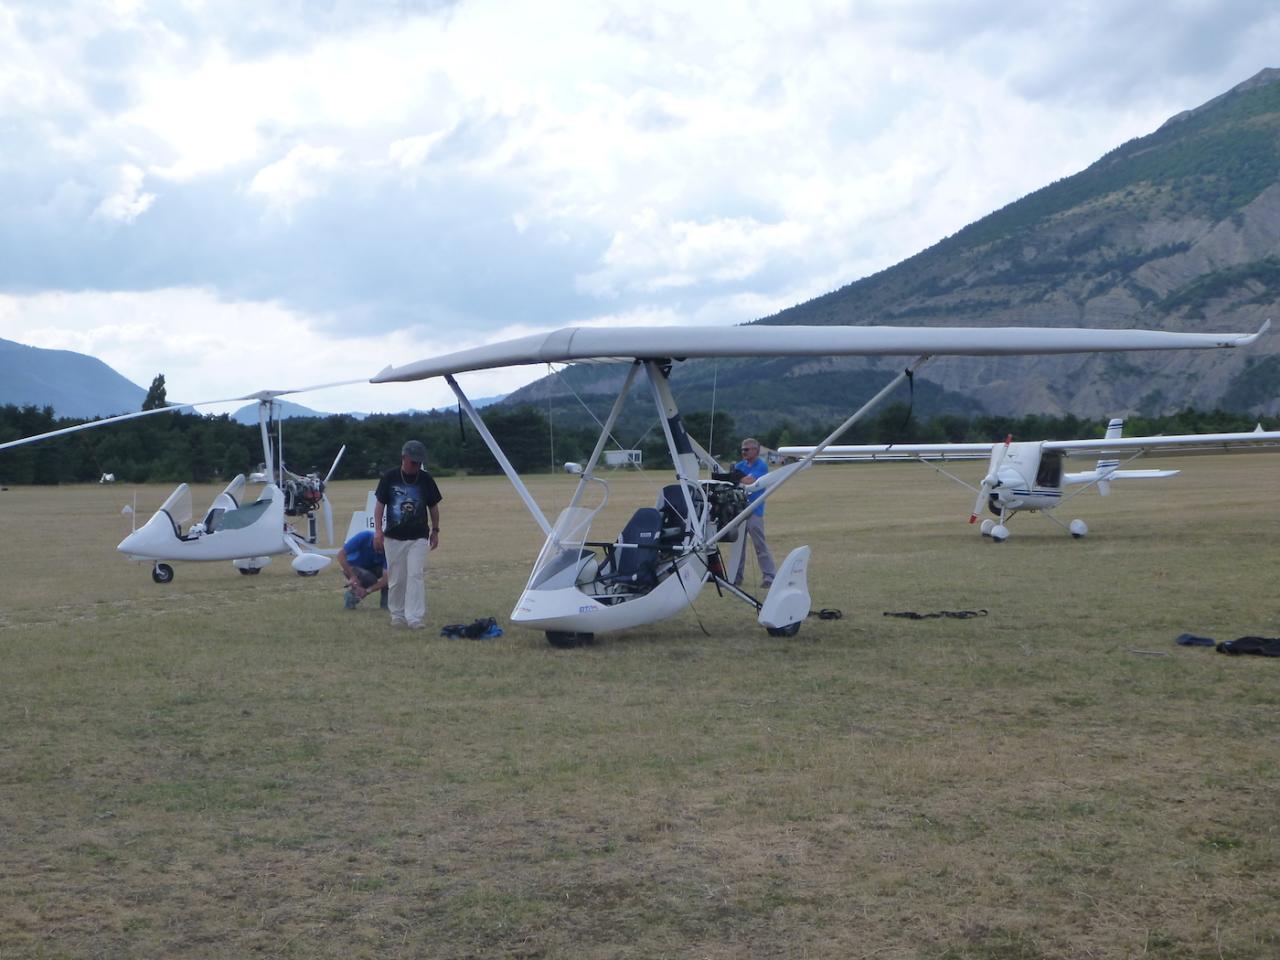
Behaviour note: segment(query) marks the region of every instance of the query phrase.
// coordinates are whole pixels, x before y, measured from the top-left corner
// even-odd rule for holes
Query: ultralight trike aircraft
[[[152,580],[163,585],[173,580],[172,561],[231,561],[242,575],[258,574],[274,555],[293,554],[292,567],[300,576],[314,576],[328,565],[332,558],[317,550],[317,512],[323,518],[329,543],[333,542],[332,513],[325,489],[346,448],[341,448],[327,474],[322,478],[316,473],[300,475],[285,469],[282,430],[276,399],[282,395],[340,385],[335,383],[295,390],[267,390],[239,397],[162,407],[94,421],[0,444],[0,450],[31,442],[155,414],[173,412],[207,404],[246,400],[257,400],[266,476],[265,484],[254,502],[241,504],[246,481],[243,474],[237,475],[215,498],[200,520],[193,522],[191,494],[186,482],[178,486],[144,525],[135,529],[115,548],[133,560],[152,562]],[[307,518],[307,534],[299,534],[285,518]]]
[[[375,383],[443,377],[546,537],[511,617],[512,622],[545,631],[551,645],[570,648],[596,635],[666,619],[693,603],[706,582],[754,607],[758,622],[775,635],[793,635],[809,612],[808,546],[793,549],[781,564],[763,602],[732,584],[726,573],[735,569],[743,544],[737,533],[755,505],[747,506],[744,494],[757,491],[769,498],[933,355],[1001,355],[1237,347],[1250,344],[1267,329],[1267,323],[1255,334],[1194,334],[1139,330],[1098,330],[1059,328],[928,328],[829,326],[768,326],[656,328],[568,328],[387,368],[371,379]],[[691,358],[843,355],[916,356],[916,360],[803,458],[744,487],[733,482],[685,430],[668,382],[675,362]],[[572,362],[627,362],[631,366],[568,504],[553,524],[548,520],[454,378],[457,373],[515,365]],[[608,483],[594,472],[629,389],[642,372],[647,381],[675,470],[675,482],[663,487],[654,505],[640,506],[615,540],[591,540],[591,525],[608,498]],[[584,506],[589,487],[598,491],[598,501]],[[731,545],[728,567],[720,553],[721,543]],[[702,466],[711,469],[709,479],[699,476]]]
[[[1168,478],[1180,472],[1175,470],[1126,470],[1122,465],[1142,456],[1161,457],[1232,453],[1280,453],[1280,431],[1257,430],[1250,432],[1138,437],[1121,437],[1123,420],[1112,419],[1104,439],[1056,441],[1013,441],[1011,436],[998,443],[895,444],[883,445],[828,445],[819,457],[823,461],[857,462],[918,460],[933,467],[937,472],[975,492],[976,498],[968,523],[976,523],[984,504],[994,517],[981,520],[980,533],[998,544],[1009,538],[1008,524],[1018,512],[1039,512],[1078,540],[1088,533],[1088,525],[1079,517],[1063,524],[1053,512],[1093,486],[1105,497],[1113,481]],[[937,465],[939,461],[988,460],[988,469],[977,488]],[[1092,471],[1064,472],[1064,461],[1071,457],[1100,457]],[[778,451],[784,457],[805,458],[815,447],[787,446]],[[1063,494],[1067,486],[1077,486],[1071,493]]]

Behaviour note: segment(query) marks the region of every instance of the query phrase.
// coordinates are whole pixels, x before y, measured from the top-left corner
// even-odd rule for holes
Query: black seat
[[[660,506],[662,517],[662,540],[666,543],[680,543],[685,537],[686,531],[690,528],[687,503],[680,484],[671,484],[663,487],[660,499]],[[696,512],[701,509],[703,494],[700,488],[690,486],[689,491]]]
[[[662,512],[655,508],[639,508],[622,530],[617,543],[613,544],[606,565],[608,569],[602,572],[598,578],[600,582],[622,584],[639,588],[648,588],[653,586],[656,580],[656,568],[658,557],[658,546],[662,531]]]

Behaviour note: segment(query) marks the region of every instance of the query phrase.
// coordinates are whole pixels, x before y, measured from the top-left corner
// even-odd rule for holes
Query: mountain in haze
[[[276,405],[278,409],[277,414],[280,419],[323,417],[334,415],[317,411],[299,404],[287,401],[277,400]],[[257,402],[243,406],[230,415],[230,419],[238,423],[256,426],[259,422],[259,406]],[[363,418],[364,414],[354,415]]]
[[[0,404],[50,406],[59,417],[84,417],[103,416],[139,410],[147,394],[147,390],[130,381],[98,359],[72,351],[43,349],[0,338]]]
[[[1178,114],[1153,133],[1115,148],[1086,169],[1010,204],[897,265],[758,322],[769,324],[1142,327],[1184,331],[1253,331],[1269,316],[1280,322],[1280,69],[1268,69],[1200,107]],[[1123,413],[1162,414],[1189,406],[1280,413],[1280,332],[1274,332],[1250,349],[1178,353],[935,359],[916,377],[918,397],[924,380],[938,388],[934,401],[962,412],[964,401],[996,414],[1065,413],[1094,417]],[[756,410],[763,372],[772,378],[780,403],[799,403],[807,411],[825,410],[828,420],[849,407],[825,402],[834,383],[876,369],[858,395],[868,397],[885,372],[902,366],[902,360],[841,359],[757,363],[726,361],[682,364],[674,385],[697,396],[718,380],[718,403],[747,428],[778,421],[779,412]],[[601,393],[620,383],[624,370],[615,366],[579,366],[567,374],[577,393]],[[512,395],[507,402],[545,403],[546,394],[570,396],[565,384],[548,377]]]

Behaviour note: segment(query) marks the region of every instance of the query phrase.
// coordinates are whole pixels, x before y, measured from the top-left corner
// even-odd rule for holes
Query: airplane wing
[[[1280,431],[1254,431],[1249,432],[1055,441],[1043,441],[1042,450],[1059,451],[1064,455],[1091,458],[1110,456],[1128,456],[1165,457],[1235,453],[1280,453]],[[967,460],[987,460],[995,443],[951,443],[944,444],[832,445],[827,447],[818,459],[846,461]],[[784,446],[777,451],[781,456],[796,458],[806,456],[813,446]],[[1128,471],[1127,479],[1136,479],[1141,472]]]
[[[1006,355],[1236,347],[1249,345],[1270,327],[1267,320],[1256,334],[1177,333],[1161,331],[1023,327],[1019,328],[755,325],[731,327],[600,327],[568,328],[469,349],[383,369],[370,382],[410,381],[498,367],[556,362],[629,362],[636,359],[680,359],[720,357]]]
[[[1060,451],[1066,456],[1094,457],[1111,455],[1120,456],[1170,457],[1175,456],[1251,453],[1280,453],[1280,431],[1254,431],[1250,432],[1182,435],[1063,441],[1045,441],[1043,449]]]
[[[823,461],[909,461],[913,460],[944,461],[958,461],[989,460],[993,448],[999,444],[992,443],[944,443],[940,444],[837,445],[830,445],[816,459]],[[807,456],[814,446],[783,446],[776,451],[784,458],[798,458]]]

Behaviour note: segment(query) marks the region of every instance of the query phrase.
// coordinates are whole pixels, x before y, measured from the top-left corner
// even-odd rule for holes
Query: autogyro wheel
[[[781,637],[791,637],[796,635],[800,628],[800,623],[797,622],[783,627],[773,628],[775,627],[766,627],[767,632],[770,636]]]
[[[153,581],[159,584],[166,584],[173,580],[174,574],[173,568],[169,564],[163,563],[158,563],[153,567],[152,574]]]

